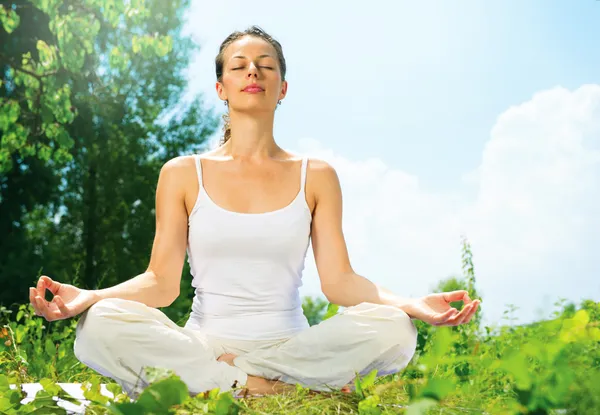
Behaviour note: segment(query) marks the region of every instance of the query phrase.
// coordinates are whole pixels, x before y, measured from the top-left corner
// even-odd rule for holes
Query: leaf
[[[328,319],[332,317],[337,314],[339,309],[339,305],[329,303],[327,307],[327,310],[323,318],[323,321]]]
[[[376,395],[370,395],[365,399],[359,402],[358,409],[360,415],[378,415],[382,413],[378,406],[380,402],[380,397]]]
[[[43,388],[46,391],[52,396],[58,396],[63,391],[62,388],[53,381],[50,379],[44,378],[39,381],[40,384]]]
[[[364,390],[373,386],[377,377],[378,370],[374,369],[368,374],[364,376],[361,380],[361,385]]]
[[[529,373],[529,365],[524,356],[517,353],[513,353],[512,355],[508,357],[503,359],[501,363],[500,368],[508,372],[514,377],[517,388],[524,390],[528,390],[532,387],[532,382]]]
[[[429,379],[424,387],[420,392],[418,396],[424,398],[430,398],[439,401],[443,399],[447,396],[454,391],[455,386],[453,382],[447,379],[442,379],[436,378],[434,379]]]
[[[20,22],[20,17],[14,10],[10,9],[7,12],[3,5],[0,5],[0,21],[5,31],[10,34],[19,26]]]
[[[438,327],[434,330],[433,337],[431,344],[430,355],[433,357],[438,358],[443,356],[447,354],[452,344],[453,340],[451,331],[449,327]]]
[[[110,405],[109,408],[111,412],[117,415],[148,415],[144,407],[134,402],[126,402]]]
[[[52,340],[49,338],[47,338],[45,342],[45,350],[46,354],[50,357],[54,357],[54,356],[56,353],[56,347]]]
[[[177,377],[175,376],[161,380],[145,388],[139,397],[136,403],[143,407],[148,412],[153,412],[166,413],[169,408],[174,405],[179,405],[189,398],[189,392],[186,384]]]
[[[0,393],[4,393],[10,391],[10,385],[7,376],[3,374],[0,374]]]
[[[238,413],[237,406],[232,395],[229,393],[224,393],[220,395],[215,408],[215,415],[221,415],[236,414]]]
[[[37,42],[36,46],[38,50],[39,54],[40,63],[43,67],[47,69],[51,69],[56,66],[55,63],[55,59],[54,52],[50,46],[40,39]]]
[[[357,394],[362,400],[365,396],[361,383],[359,374],[357,372],[354,380],[355,386],[355,394]]]
[[[437,406],[438,402],[432,399],[428,398],[424,398],[410,404],[406,411],[406,415],[422,415],[426,414],[427,410],[428,410]]]

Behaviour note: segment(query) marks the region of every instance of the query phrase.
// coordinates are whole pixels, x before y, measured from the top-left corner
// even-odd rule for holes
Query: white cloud
[[[349,160],[324,147],[315,140],[301,140],[299,151],[327,160],[338,170],[344,193],[344,228],[353,266],[357,272],[402,295],[423,295],[441,279],[460,272],[460,235],[465,232],[472,244],[478,284],[483,296],[485,322],[498,322],[507,303],[520,306],[519,323],[550,315],[554,303],[560,296],[578,302],[582,297],[600,299],[600,85],[585,85],[573,92],[559,87],[536,94],[529,101],[510,108],[498,117],[482,155],[481,164],[463,176],[475,194],[431,192],[419,185],[418,178],[387,166],[379,159]],[[317,273],[310,253],[307,263],[305,293],[317,294],[318,290]]]

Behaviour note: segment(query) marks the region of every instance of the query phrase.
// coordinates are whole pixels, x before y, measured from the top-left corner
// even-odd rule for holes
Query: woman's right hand
[[[30,302],[34,309],[36,315],[44,317],[47,321],[51,321],[65,319],[79,315],[99,300],[97,294],[93,291],[81,289],[69,284],[65,284],[57,282],[46,276],[41,276],[39,280],[36,288],[30,287],[29,294]],[[50,302],[45,300],[45,292],[47,288],[54,296]]]

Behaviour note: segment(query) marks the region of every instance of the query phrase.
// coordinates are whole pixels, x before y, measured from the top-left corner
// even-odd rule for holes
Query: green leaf
[[[40,384],[43,388],[46,391],[52,396],[57,396],[63,392],[62,388],[53,381],[50,379],[44,378],[39,381]]]
[[[426,385],[424,387],[420,392],[418,396],[425,398],[430,398],[439,401],[443,399],[452,392],[453,392],[455,387],[454,383],[450,380],[446,379],[433,378],[428,380]]]
[[[514,353],[508,357],[504,358],[501,363],[500,368],[508,372],[514,377],[517,388],[524,390],[528,390],[532,387],[532,382],[529,373],[529,365],[524,356],[518,353]]]
[[[429,398],[425,398],[410,404],[406,411],[406,415],[425,415],[429,409],[436,407],[438,405],[437,401]]]
[[[56,65],[55,55],[53,49],[41,39],[37,41],[36,47],[38,48],[40,64],[47,69],[53,69]]]
[[[380,408],[377,406],[380,402],[380,397],[376,395],[370,395],[365,399],[359,402],[358,409],[360,415],[379,415],[382,413]]]
[[[368,374],[364,376],[361,380],[361,385],[364,390],[373,386],[377,377],[378,370],[374,369]]]
[[[215,415],[223,415],[236,414],[238,413],[237,406],[234,399],[230,393],[222,393],[219,397],[215,407]]]
[[[3,5],[0,5],[0,21],[2,24],[5,31],[10,34],[19,26],[20,22],[20,17],[14,10],[10,9],[6,10]]]
[[[54,357],[54,356],[56,353],[56,347],[53,341],[49,338],[47,338],[45,342],[45,350],[46,354],[50,357]]]
[[[439,358],[446,355],[451,347],[453,340],[451,331],[450,327],[444,327],[438,327],[434,330],[433,337],[431,344],[430,354],[432,357]]]
[[[179,405],[189,398],[189,392],[185,383],[175,376],[161,380],[145,388],[137,400],[137,404],[143,407],[148,412],[153,412],[166,413],[169,408],[174,405]]]
[[[0,393],[4,393],[10,391],[10,385],[7,376],[3,374],[0,374]]]
[[[148,415],[144,407],[134,402],[124,402],[122,403],[114,404],[109,406],[109,408],[113,414],[120,415]]]
[[[338,313],[339,307],[339,305],[329,303],[327,307],[327,310],[323,318],[323,321],[328,319],[334,316]]]

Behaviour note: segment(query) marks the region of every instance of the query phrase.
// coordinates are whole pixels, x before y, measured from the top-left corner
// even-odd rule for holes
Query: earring
[[[228,106],[228,102],[226,99],[224,102],[225,107],[226,106]]]
[[[278,103],[278,105],[281,105],[281,100],[279,100]]]

